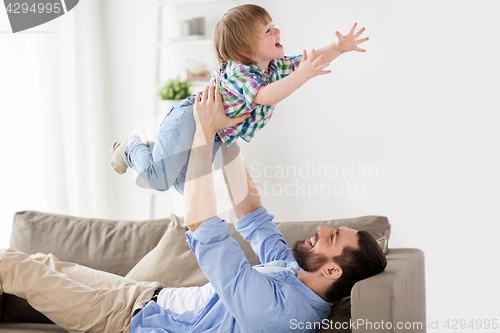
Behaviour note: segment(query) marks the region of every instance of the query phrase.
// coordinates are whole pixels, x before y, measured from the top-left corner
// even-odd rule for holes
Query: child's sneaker
[[[124,160],[123,161],[124,146],[118,142],[114,142],[111,149],[111,153],[113,154],[111,159],[110,164],[114,171],[118,173],[118,174],[122,174],[126,172],[128,167]]]

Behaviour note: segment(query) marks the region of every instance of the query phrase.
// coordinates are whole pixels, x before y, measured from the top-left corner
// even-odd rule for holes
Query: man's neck
[[[328,287],[327,285],[324,285],[320,279],[317,274],[313,273],[307,272],[303,269],[300,269],[297,275],[297,278],[314,292],[325,301],[329,301],[326,295],[326,291]]]

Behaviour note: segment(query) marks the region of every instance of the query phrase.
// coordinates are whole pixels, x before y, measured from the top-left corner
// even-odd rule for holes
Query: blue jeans
[[[155,143],[151,148],[139,140],[135,140],[126,147],[124,156],[124,160],[127,165],[138,173],[140,178],[145,181],[146,185],[158,191],[165,191],[173,186],[179,193],[183,194],[184,184],[186,176],[190,153],[193,142],[196,126],[193,116],[195,96],[191,96],[178,104],[171,109],[160,126]],[[218,136],[214,140],[212,162],[216,154],[222,143]]]

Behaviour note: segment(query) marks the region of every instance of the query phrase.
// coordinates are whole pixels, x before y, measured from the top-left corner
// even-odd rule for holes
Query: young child
[[[234,118],[234,126],[219,131],[213,147],[213,159],[222,143],[229,147],[239,137],[249,142],[257,131],[261,129],[269,122],[276,104],[287,97],[311,78],[332,72],[324,69],[333,60],[343,53],[351,51],[366,52],[357,46],[369,38],[358,39],[365,29],[363,28],[355,33],[356,23],[347,36],[343,36],[337,31],[338,40],[316,51],[312,50],[308,56],[305,51],[299,56],[285,57],[283,47],[280,43],[280,30],[275,28],[270,15],[265,9],[256,5],[248,4],[230,9],[217,24],[214,33],[215,52],[222,67],[213,76],[211,85],[219,81],[226,114]],[[140,141],[138,136],[130,136],[122,144],[114,143],[111,165],[116,172],[122,174],[131,166],[151,188],[161,191],[167,190],[172,186],[182,194],[183,190],[190,150],[195,132],[195,122],[193,118],[193,109],[195,96],[191,96],[172,108],[161,124],[154,144],[146,144]]]

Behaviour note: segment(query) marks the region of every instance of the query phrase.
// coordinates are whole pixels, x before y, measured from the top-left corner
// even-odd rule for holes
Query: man
[[[289,332],[292,322],[319,322],[328,316],[332,302],[347,295],[355,282],[381,272],[385,267],[387,261],[374,239],[366,233],[343,227],[336,230],[320,227],[316,235],[289,248],[261,202],[260,197],[235,147],[224,152],[225,172],[235,215],[239,220],[235,227],[249,241],[263,264],[252,269],[238,245],[229,235],[226,222],[217,217],[216,205],[211,168],[212,147],[216,132],[220,129],[241,122],[243,118],[229,118],[224,113],[219,90],[212,87],[204,91],[202,99],[198,94],[195,106],[196,131],[187,172],[184,196],[188,242],[210,283],[202,288],[165,288],[159,283],[140,283],[107,273],[68,263],[62,263],[50,255],[27,256],[14,250],[0,251],[0,292],[7,292],[27,299],[31,305],[61,326],[72,332],[180,332]]]

